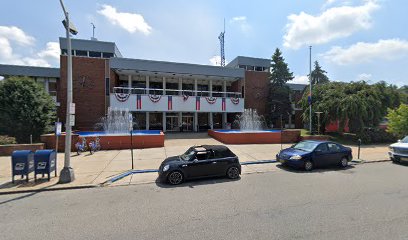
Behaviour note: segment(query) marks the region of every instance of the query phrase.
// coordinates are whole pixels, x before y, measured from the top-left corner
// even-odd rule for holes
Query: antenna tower
[[[224,21],[224,28],[223,33],[222,31],[218,37],[218,38],[220,42],[220,53],[221,63],[220,63],[222,67],[225,67],[225,52],[224,45],[225,29],[225,18]]]

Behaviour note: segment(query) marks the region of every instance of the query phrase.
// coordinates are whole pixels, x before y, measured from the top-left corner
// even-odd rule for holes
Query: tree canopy
[[[40,135],[52,129],[52,124],[55,120],[55,103],[49,95],[45,92],[44,88],[31,79],[26,77],[11,77],[0,82],[0,134],[4,134],[10,136],[15,137],[18,143],[24,143],[29,142],[29,137],[32,133],[34,142],[35,141],[39,140]]]
[[[339,121],[340,125],[340,131],[342,131],[347,123],[350,131],[350,132],[357,133],[361,132],[366,127],[377,127],[379,123],[383,120],[387,112],[387,108],[394,108],[400,105],[399,94],[395,86],[389,85],[383,82],[371,85],[363,81],[358,82],[345,83],[341,82],[332,82],[315,86],[312,91],[312,108],[314,112],[323,112],[321,119],[322,126],[335,121]],[[300,102],[304,111],[303,118],[308,121],[309,119],[308,109],[309,105],[307,99],[310,90],[306,90]],[[313,122],[316,123],[316,116],[313,116],[314,120]]]
[[[288,65],[285,61],[285,60],[282,56],[282,52],[277,47],[272,57],[271,70],[271,72],[269,78],[270,82],[275,86],[283,86],[286,82],[291,80],[294,78],[293,73],[289,71]]]
[[[327,72],[321,68],[321,67],[318,62],[319,61],[315,61],[314,64],[314,68],[312,72],[311,73],[312,83],[313,85],[320,84],[328,83],[329,81],[329,79],[326,74],[327,74]]]
[[[399,108],[394,110],[390,108],[387,116],[388,122],[388,126],[387,131],[388,131],[393,134],[400,138],[404,137],[408,135],[408,105],[404,104],[401,104]]]

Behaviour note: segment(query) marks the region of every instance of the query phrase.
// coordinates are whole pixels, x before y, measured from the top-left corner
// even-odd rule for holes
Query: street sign
[[[71,115],[70,118],[70,126],[74,126],[75,124],[75,115]]]
[[[58,136],[60,136],[62,131],[62,123],[60,122],[55,122],[55,134]]]
[[[75,103],[71,103],[70,108],[70,114],[75,114]]]

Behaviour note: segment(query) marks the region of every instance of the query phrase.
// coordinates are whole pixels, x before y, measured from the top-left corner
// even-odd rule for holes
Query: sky
[[[290,69],[295,75],[294,83],[307,83],[307,75],[309,71],[309,46],[311,46],[311,62],[318,61],[331,80],[348,82],[362,80],[372,83],[383,81],[400,86],[408,84],[408,33],[407,29],[408,17],[406,13],[408,2],[404,0],[333,0],[283,1],[197,0],[193,1],[181,0],[81,0],[64,0],[65,5],[79,33],[74,38],[89,39],[92,35],[92,23],[96,26],[95,36],[98,40],[115,42],[124,57],[131,58],[215,65],[219,64],[220,47],[218,37],[223,28],[225,18],[225,53],[227,63],[237,56],[246,56],[270,59],[276,48],[280,49]],[[1,0],[0,8],[0,64],[8,64],[59,67],[59,53],[58,38],[66,36],[61,21],[64,16],[58,0],[17,0],[9,1]]]

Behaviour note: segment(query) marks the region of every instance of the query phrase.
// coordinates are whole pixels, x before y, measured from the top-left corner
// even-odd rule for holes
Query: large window
[[[76,50],[76,56],[83,56],[87,57],[88,56],[88,52],[86,51],[80,50]]]
[[[92,57],[101,58],[101,54],[102,56],[101,52],[89,51],[89,57]]]

